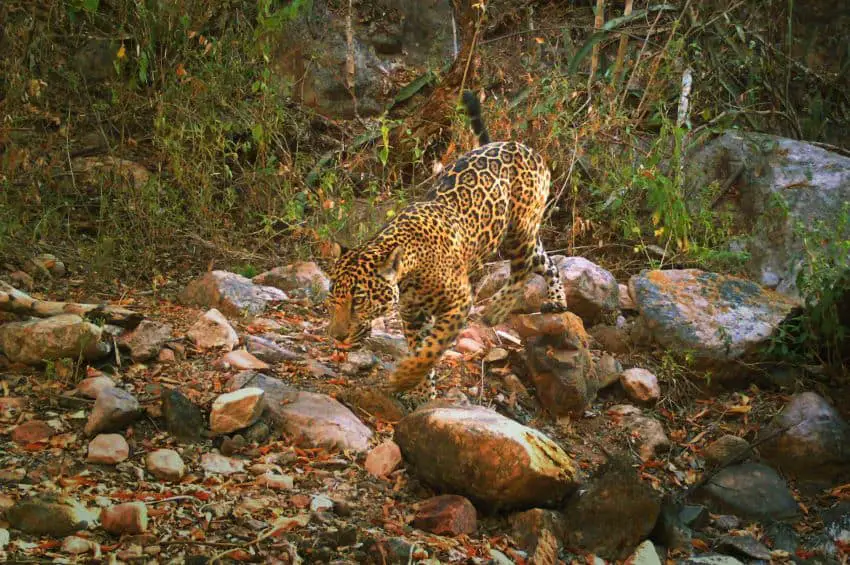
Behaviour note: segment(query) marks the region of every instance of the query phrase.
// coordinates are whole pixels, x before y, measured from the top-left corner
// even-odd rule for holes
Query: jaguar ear
[[[400,266],[402,255],[402,248],[399,246],[393,249],[388,255],[384,261],[379,267],[379,274],[394,284],[395,283]]]

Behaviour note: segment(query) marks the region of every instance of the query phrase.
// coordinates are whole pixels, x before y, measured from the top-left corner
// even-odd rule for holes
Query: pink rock
[[[44,421],[36,420],[31,421],[21,424],[14,428],[11,435],[13,442],[24,445],[42,441],[46,441],[56,433],[52,427]]]
[[[231,351],[224,355],[220,362],[223,365],[229,366],[239,370],[264,370],[269,368],[268,364],[260,360],[251,353],[243,349]]]
[[[190,329],[187,333],[187,337],[192,341],[197,348],[202,349],[209,349],[221,347],[229,351],[238,343],[238,335],[221,312],[214,308],[204,313],[201,317]]]
[[[89,463],[112,464],[116,464],[125,460],[129,457],[129,446],[124,437],[118,434],[100,434],[89,442],[87,460]]]
[[[462,534],[473,534],[477,528],[477,513],[475,508],[469,500],[461,496],[455,495],[441,495],[426,500],[419,505],[413,521],[413,526],[418,529],[439,535],[448,536],[456,536]]]
[[[146,505],[142,502],[130,502],[108,507],[101,512],[100,519],[103,529],[111,533],[119,535],[124,534],[138,534],[143,533],[147,530],[148,520]]]
[[[402,455],[399,447],[395,442],[388,440],[373,448],[367,456],[364,465],[366,470],[373,476],[381,478],[386,476],[398,467],[402,460]]]
[[[661,397],[661,392],[657,378],[653,373],[641,368],[634,368],[624,371],[621,375],[620,380],[628,396],[635,401],[645,403],[657,401]]]
[[[158,479],[162,480],[175,482],[180,480],[184,476],[185,470],[185,465],[181,457],[176,451],[169,449],[158,449],[147,454],[145,459],[147,470]]]
[[[95,400],[103,389],[115,387],[114,381],[110,378],[106,376],[97,376],[84,379],[77,385],[77,391],[83,396]]]
[[[484,350],[484,346],[480,343],[472,339],[468,338],[460,338],[457,342],[455,349],[457,351],[464,354],[478,354]]]

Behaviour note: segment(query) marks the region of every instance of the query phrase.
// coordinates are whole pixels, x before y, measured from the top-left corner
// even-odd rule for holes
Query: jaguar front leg
[[[403,392],[414,388],[422,382],[433,371],[443,352],[454,342],[467,320],[471,306],[471,293],[468,292],[464,300],[456,306],[451,307],[436,315],[432,326],[423,332],[421,338],[408,356],[399,363],[396,370],[389,380],[389,388],[396,392]]]
[[[421,303],[419,303],[412,298],[408,298],[400,303],[400,312],[403,322],[404,335],[407,343],[410,354],[416,350],[423,337],[423,333],[427,326],[431,321],[431,317]],[[429,399],[435,399],[437,395],[436,386],[436,372],[433,367],[428,374],[428,395]]]

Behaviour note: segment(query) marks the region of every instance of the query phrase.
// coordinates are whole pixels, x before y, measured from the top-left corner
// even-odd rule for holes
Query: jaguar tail
[[[490,139],[481,114],[481,108],[479,100],[476,94],[468,90],[463,93],[462,100],[467,113],[470,119],[471,126],[474,133],[477,137],[479,142],[479,147],[490,143]]]

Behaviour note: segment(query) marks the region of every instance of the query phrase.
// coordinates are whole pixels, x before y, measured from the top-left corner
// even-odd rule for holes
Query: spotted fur
[[[472,305],[471,274],[499,249],[510,259],[511,277],[486,307],[483,318],[488,324],[497,324],[509,315],[527,278],[534,272],[544,276],[548,284],[548,297],[543,311],[565,311],[567,302],[557,269],[537,237],[549,191],[550,173],[542,157],[523,144],[511,141],[489,142],[476,97],[466,92],[463,99],[481,147],[464,154],[436,180],[427,200],[408,206],[361,248],[343,251],[331,272],[332,288],[327,302],[331,317],[328,332],[335,339],[354,345],[369,331],[371,319],[388,314],[396,304],[399,308],[410,353],[399,364],[388,385],[394,391],[410,390],[422,382],[467,322]]]

